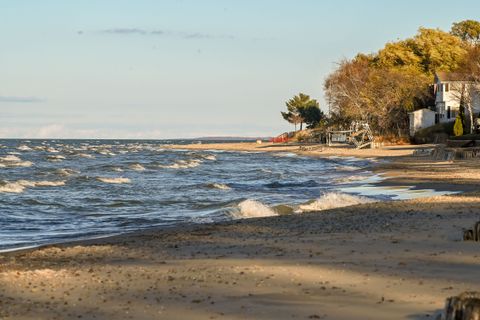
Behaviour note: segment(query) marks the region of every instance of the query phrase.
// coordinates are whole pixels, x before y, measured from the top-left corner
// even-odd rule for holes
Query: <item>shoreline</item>
[[[355,315],[359,319],[431,319],[443,306],[445,297],[467,290],[478,290],[480,286],[480,258],[477,244],[460,242],[462,230],[480,219],[480,193],[473,192],[480,179],[480,166],[473,161],[446,163],[408,157],[408,146],[394,150],[389,162],[376,163],[373,171],[387,176],[388,184],[412,183],[462,189],[463,194],[404,200],[384,201],[326,210],[322,212],[238,220],[208,224],[174,226],[170,228],[155,228],[97,239],[80,240],[48,245],[0,254],[0,318],[7,319],[110,319],[194,318],[199,319],[348,319]],[[360,150],[365,157],[390,151],[383,149],[370,153]],[[212,149],[210,145],[193,145],[205,150]],[[342,150],[341,155],[352,156],[350,150]],[[318,150],[308,154],[319,157]]]

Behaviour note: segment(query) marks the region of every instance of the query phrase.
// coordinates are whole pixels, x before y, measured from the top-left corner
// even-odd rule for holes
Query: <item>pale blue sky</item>
[[[154,1],[142,0],[0,0],[0,137],[101,138],[165,138],[222,135],[239,135],[243,136],[272,135],[292,129],[279,115],[284,108],[284,101],[300,91],[319,99],[325,108],[322,88],[324,79],[340,59],[378,50],[387,42],[414,35],[420,26],[449,30],[452,22],[468,19],[479,19],[480,1],[417,1],[337,0],[333,1],[271,0],[206,1],[198,0]]]

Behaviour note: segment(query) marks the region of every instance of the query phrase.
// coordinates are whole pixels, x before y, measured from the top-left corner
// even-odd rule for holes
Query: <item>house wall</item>
[[[432,126],[435,124],[435,112],[428,109],[423,109],[413,112],[409,113],[410,127],[410,135],[413,136],[418,130]]]
[[[436,87],[436,94],[435,99],[436,111],[438,115],[438,119],[440,123],[449,122],[455,121],[455,119],[459,112],[460,106],[460,101],[462,86],[466,84],[466,82],[460,81],[438,81],[435,83]],[[480,112],[480,88],[468,94],[472,94],[472,100],[473,108],[475,116],[478,116]],[[467,116],[468,114],[468,110],[465,110]],[[450,114],[448,113],[449,108],[450,106]]]
[[[460,100],[462,83],[457,81],[447,82],[440,82],[440,81],[436,83],[436,100],[435,98],[436,111],[439,116],[439,123],[454,121],[459,111],[460,105]]]

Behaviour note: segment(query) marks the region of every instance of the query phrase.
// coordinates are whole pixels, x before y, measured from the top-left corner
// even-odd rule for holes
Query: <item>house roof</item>
[[[439,82],[452,81],[468,81],[468,77],[466,74],[454,72],[446,72],[440,71],[435,74],[436,81],[437,80],[441,81]]]

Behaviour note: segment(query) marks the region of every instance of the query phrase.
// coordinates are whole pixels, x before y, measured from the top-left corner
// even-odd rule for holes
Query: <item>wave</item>
[[[79,153],[77,156],[84,158],[87,158],[91,159],[96,157],[90,154],[83,153]]]
[[[55,172],[56,174],[64,176],[69,176],[74,174],[78,174],[80,172],[75,170],[66,168],[61,168],[63,169],[57,169]]]
[[[215,155],[212,155],[208,154],[206,155],[201,155],[202,158],[206,160],[212,161],[216,161],[217,159]]]
[[[98,153],[102,155],[110,156],[114,156],[117,155],[109,150],[99,150]]]
[[[208,188],[224,190],[231,190],[231,187],[227,186],[229,185],[218,183],[211,183],[213,184],[208,184],[207,186]]]
[[[265,184],[265,187],[272,188],[277,189],[275,188],[280,188],[299,187],[315,187],[319,185],[318,183],[313,180],[310,180],[302,182],[298,182],[286,183],[276,182]]]
[[[4,181],[0,181],[0,193],[23,193],[26,188],[39,187],[51,187],[64,186],[66,181],[35,181],[23,180],[19,180],[14,182]]]
[[[230,211],[231,216],[236,219],[251,218],[277,216],[278,214],[271,208],[258,201],[249,199],[238,204],[237,208]]]
[[[349,183],[362,181],[368,179],[368,176],[356,175],[351,175],[353,176],[349,176],[335,179],[334,181],[337,183],[342,184],[347,184]]]
[[[8,155],[4,157],[0,157],[0,167],[29,167],[33,165],[34,164],[30,161],[24,161],[20,158],[14,155]]]
[[[360,167],[348,165],[340,165],[335,167],[335,169],[338,171],[356,171],[362,168],[360,168]]]
[[[97,180],[105,183],[114,184],[124,184],[131,183],[131,180],[128,178],[120,177],[116,178],[104,177],[97,177]]]
[[[309,203],[298,206],[297,213],[308,212],[321,211],[329,209],[336,208],[344,207],[366,203],[376,202],[374,199],[342,193],[334,192],[329,192],[331,193],[326,193],[319,198]]]
[[[54,155],[50,156],[47,156],[47,160],[51,162],[60,162],[66,159],[64,156],[60,155]]]
[[[174,163],[170,165],[159,165],[157,166],[161,168],[176,169],[184,169],[198,167],[202,162],[202,161],[197,159],[193,159],[191,160],[179,160]]]
[[[129,165],[129,169],[136,171],[144,171],[147,169],[140,164],[136,163],[134,164]]]
[[[17,146],[17,150],[24,151],[32,151],[33,149],[26,145],[22,145],[18,147]]]

